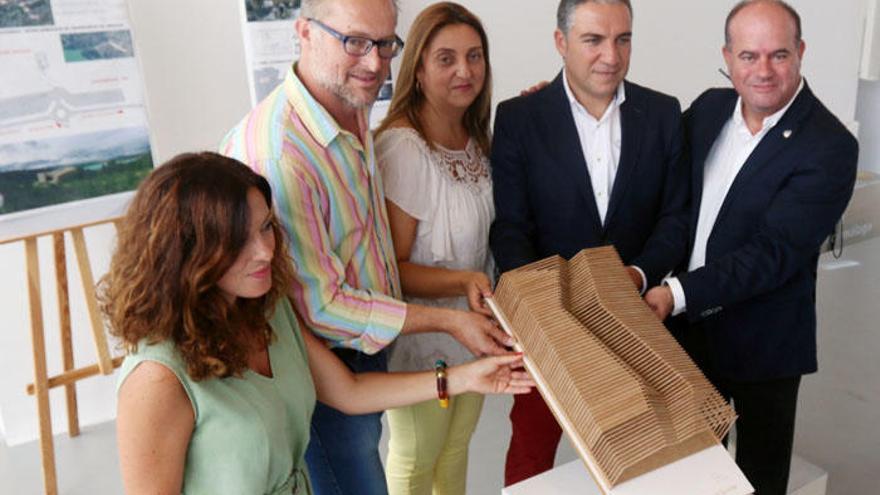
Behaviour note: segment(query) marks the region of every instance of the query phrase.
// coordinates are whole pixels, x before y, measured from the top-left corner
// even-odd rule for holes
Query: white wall
[[[861,81],[859,91],[859,105],[857,113],[857,118],[861,125],[860,134],[860,167],[880,174],[880,81]]]
[[[736,0],[634,0],[633,50],[629,79],[678,97],[684,108],[707,87],[730,85],[716,70],[724,66],[721,52],[725,16]],[[493,91],[496,102],[509,98],[538,81],[553,79],[561,68],[562,62],[553,45],[556,2],[527,0],[458,0],[481,18],[490,38],[490,50],[495,80]],[[801,14],[807,48],[803,71],[814,90],[844,123],[851,124],[855,115],[865,0],[850,0],[834,3],[833,9],[823,0],[791,0]],[[405,33],[416,15],[434,0],[403,0],[398,32]]]
[[[194,150],[215,150],[226,131],[235,125],[251,107],[248,73],[246,69],[244,40],[241,31],[244,2],[236,0],[128,0],[135,45],[140,61],[146,89],[146,101],[151,128],[152,143],[157,163],[161,163],[179,153]]]
[[[237,0],[131,0],[136,49],[141,59],[157,161],[161,161],[183,150],[213,148],[224,132],[235,123],[250,105],[239,25],[242,4]],[[831,469],[831,493],[871,493],[879,467],[877,463],[880,398],[870,384],[879,374],[872,360],[880,351],[870,306],[876,296],[876,277],[869,271],[847,272],[820,273],[820,374],[805,380],[796,447],[805,457]],[[685,107],[704,87],[727,84],[715,70],[722,65],[721,53],[723,16],[735,0],[634,0],[635,18],[631,80],[676,95]],[[823,0],[793,0],[804,17],[804,35],[808,46],[804,71],[815,91],[844,122],[860,119],[863,167],[880,170],[880,83],[863,83],[859,91],[856,77],[864,0],[831,3]],[[460,0],[482,18],[489,34],[495,75],[495,102],[508,98],[536,82],[553,78],[562,65],[552,43],[556,2],[528,0]],[[32,380],[22,246],[0,246],[0,312],[2,324],[0,331],[0,420],[10,445],[36,438],[35,402],[24,394],[24,385]],[[112,418],[114,410],[114,378],[87,379],[79,385],[82,423],[89,424]],[[42,271],[51,374],[60,371],[52,269]],[[94,362],[80,291],[73,286],[74,327],[77,364]],[[96,275],[104,272],[112,243],[112,229],[97,229],[88,235]],[[415,15],[431,1],[402,0],[399,33],[405,33]],[[52,393],[56,431],[64,431],[62,395],[59,389]],[[856,306],[842,309],[837,296],[848,290],[864,291]],[[851,250],[861,263],[870,264],[864,249]],[[51,260],[51,247],[45,242],[40,249],[43,260]],[[848,442],[856,442],[858,449],[848,449]],[[74,277],[75,263],[68,268]]]
[[[723,43],[723,24],[728,11],[737,0],[707,1],[681,0],[667,0],[660,2],[648,0],[635,0],[633,55],[630,74],[632,79],[678,97],[684,107],[709,86],[729,86],[728,81],[716,71],[724,66],[721,51]],[[818,0],[789,0],[802,16],[803,34],[807,47],[802,70],[814,91],[833,112],[846,124],[851,124],[855,114],[865,4],[864,0],[850,0],[831,3]],[[677,19],[676,23],[665,21],[670,18]]]
[[[555,27],[555,7],[551,8],[549,1],[506,0],[502,1],[482,0],[459,1],[481,18],[488,35],[494,82],[493,99],[496,103],[516,95],[523,89],[531,86],[539,81],[552,79],[560,69],[560,58],[554,47],[552,34]],[[415,16],[425,7],[435,2],[427,0],[402,0],[399,21],[398,32],[404,39]]]

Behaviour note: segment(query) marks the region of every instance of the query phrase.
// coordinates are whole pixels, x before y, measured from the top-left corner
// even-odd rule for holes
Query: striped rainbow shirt
[[[386,346],[400,333],[406,314],[406,304],[400,301],[401,291],[380,176],[376,167],[372,135],[368,132],[365,145],[354,135],[340,127],[332,116],[309,94],[292,67],[281,84],[228,133],[220,147],[221,153],[241,161],[266,178],[272,186],[274,207],[288,236],[296,275],[292,291],[298,311],[313,330],[336,346],[349,347],[372,355]],[[362,117],[368,122],[366,109]]]

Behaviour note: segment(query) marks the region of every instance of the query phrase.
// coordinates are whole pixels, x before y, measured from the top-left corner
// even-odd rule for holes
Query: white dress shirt
[[[600,119],[594,118],[576,98],[569,84],[567,71],[562,79],[575,123],[583,155],[585,159],[600,220],[604,226],[610,198],[619,164],[622,132],[620,107],[626,100],[624,82],[620,83],[614,96]],[[646,291],[647,281],[644,272],[639,267],[632,265],[640,274],[642,281],[642,292]]]
[[[802,79],[798,90],[785,107],[764,119],[760,130],[756,134],[752,134],[745,121],[742,111],[742,99],[738,98],[732,115],[725,125],[712,147],[706,159],[703,176],[703,187],[694,244],[688,266],[688,271],[693,271],[705,265],[707,244],[724,201],[736,177],[751,154],[765,136],[780,120],[804,86]],[[665,281],[672,291],[674,302],[673,316],[686,311],[685,294],[678,278],[670,278]]]
[[[604,224],[608,208],[610,197],[619,163],[621,144],[621,127],[620,106],[625,100],[624,84],[621,82],[614,97],[611,101],[600,119],[594,118],[576,98],[569,85],[567,72],[563,78],[565,92],[569,100],[581,147],[590,178],[595,199],[601,222]]]

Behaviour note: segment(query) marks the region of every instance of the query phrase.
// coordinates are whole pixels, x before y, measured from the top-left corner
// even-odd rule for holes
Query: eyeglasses
[[[366,55],[376,46],[380,57],[384,59],[391,59],[397,56],[404,46],[404,42],[400,37],[396,35],[392,38],[377,40],[364,37],[344,35],[318,20],[313,18],[308,18],[307,21],[312,22],[331,35],[342,42],[346,53],[353,56],[361,57]]]

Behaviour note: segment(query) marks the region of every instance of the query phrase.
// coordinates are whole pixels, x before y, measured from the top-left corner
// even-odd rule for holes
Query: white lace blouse
[[[464,150],[450,150],[437,145],[433,151],[412,128],[393,128],[383,132],[376,141],[376,151],[386,198],[418,221],[417,234],[409,256],[410,263],[458,270],[483,271],[491,277],[493,267],[488,245],[489,229],[494,216],[491,178],[488,159],[472,138]],[[443,359],[451,366],[472,360],[473,356],[453,338],[443,332],[400,336],[391,347],[388,366],[391,371],[413,371],[431,369],[436,359]],[[466,297],[428,299],[406,297],[407,302],[468,310]]]

